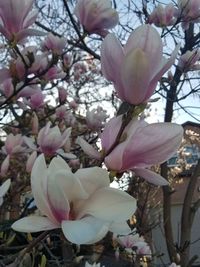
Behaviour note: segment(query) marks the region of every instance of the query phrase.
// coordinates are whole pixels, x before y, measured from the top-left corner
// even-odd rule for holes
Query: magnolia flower
[[[115,9],[113,9],[111,5],[111,1],[107,0],[78,0],[77,4],[75,8],[74,12],[80,22],[88,33],[95,33],[104,36],[109,32],[106,30],[112,28],[117,25],[119,19],[118,14]]]
[[[13,135],[11,132],[7,137],[5,143],[5,144],[2,148],[3,153],[7,154],[5,155],[10,155],[18,153],[24,152],[26,148],[22,146],[23,144],[23,138],[21,134]]]
[[[46,155],[54,155],[57,150],[63,146],[64,146],[71,133],[71,128],[66,129],[62,135],[58,126],[51,128],[50,129],[51,124],[49,122],[47,125],[40,130],[38,135],[37,142],[40,148],[40,151]]]
[[[158,185],[164,185],[168,184],[164,178],[148,169],[150,167],[156,164],[159,164],[169,159],[177,150],[181,142],[183,134],[183,130],[181,126],[173,123],[157,123],[149,124],[142,120],[133,119],[125,128],[118,143],[112,148],[115,141],[120,130],[122,122],[122,115],[117,117],[113,118],[107,123],[101,136],[102,153],[105,155],[104,162],[108,169],[118,173],[122,173],[129,170],[134,171],[135,174],[145,179],[149,182]],[[80,145],[84,152],[94,159],[101,159],[102,154],[97,151],[83,139],[79,137],[76,142]]]
[[[3,198],[9,189],[11,184],[11,181],[12,180],[8,179],[0,186],[0,207],[3,203]]]
[[[118,243],[123,247],[124,247],[126,251],[130,253],[130,251],[131,253],[134,249],[138,255],[151,255],[151,251],[150,248],[146,242],[145,242],[143,237],[141,237],[137,234],[132,234],[124,236],[119,236],[116,238],[115,238]]]
[[[178,3],[178,9],[177,16],[181,18],[182,22],[182,26],[184,30],[188,29],[189,25],[189,23],[196,23],[200,22],[200,1],[198,0],[178,0],[177,5]]]
[[[31,108],[31,109],[35,110],[39,109],[43,107],[45,103],[44,102],[45,97],[41,90],[37,90],[34,94],[31,95],[29,100],[25,99],[24,98],[24,103],[30,106]]]
[[[147,101],[152,95],[159,81],[163,75],[172,65],[178,52],[178,46],[174,51],[169,59],[167,60],[162,56],[163,48],[161,37],[153,27],[149,25],[142,25],[135,30],[130,36],[125,46],[123,48],[113,33],[108,35],[107,35],[102,44],[101,51],[101,60],[102,72],[106,79],[113,82],[118,96],[122,100],[134,105],[138,105]]]
[[[86,114],[86,122],[89,128],[95,131],[97,131],[101,130],[105,122],[105,121],[108,117],[107,113],[102,107],[98,106],[96,109],[92,109],[91,111],[88,110]]]
[[[31,172],[32,169],[35,161],[37,157],[37,153],[38,152],[34,151],[29,156],[26,163],[26,170],[27,172]]]
[[[160,27],[164,27],[169,26],[174,24],[176,20],[175,16],[176,10],[173,4],[169,4],[164,7],[160,4],[158,4],[158,5],[153,11],[150,15],[148,19],[148,21],[150,24],[153,23],[157,26]]]
[[[65,103],[67,98],[68,93],[66,89],[62,87],[59,87],[58,90],[58,99],[60,103]]]
[[[1,0],[0,3],[0,32],[10,41],[15,41],[17,42],[22,40],[28,36],[33,35],[43,35],[40,31],[32,29],[28,29],[28,27],[34,23],[36,19],[38,11],[29,12],[31,11],[34,0]]]
[[[72,173],[69,167],[63,159],[59,157],[54,157],[47,168],[44,156],[42,153],[36,160],[33,167],[31,175],[31,187],[35,202],[39,210],[45,216],[31,216],[23,218],[15,222],[12,226],[13,230],[24,232],[36,232],[53,229],[61,227],[66,238],[71,242],[77,244],[89,244],[94,243],[102,239],[109,230],[116,233],[130,231],[128,224],[126,222],[135,211],[136,207],[136,202],[134,198],[122,191],[115,189],[109,187],[109,177],[107,172],[101,168],[97,167],[82,169],[78,170],[76,173]]]
[[[200,62],[199,63],[199,64],[196,62],[200,61],[200,55],[200,50],[196,49],[192,50],[194,51],[189,51],[189,50],[184,54],[180,57],[178,64],[178,66],[181,70],[181,71],[185,72],[195,70],[199,70],[200,68]]]
[[[162,163],[170,158],[177,150],[180,146],[183,134],[183,130],[181,126],[174,123],[157,123],[149,124],[142,120],[133,119],[126,127],[121,137],[121,141],[105,158],[105,163],[108,169],[121,173],[127,170],[131,170],[148,181],[158,185],[166,185],[167,181],[159,175],[147,169],[153,165]],[[119,117],[112,118],[106,125],[101,137],[102,148],[105,153],[110,149],[117,136],[122,123],[122,116],[117,116]]]
[[[46,50],[51,50],[54,54],[61,55],[66,45],[67,41],[64,37],[62,38],[59,37],[54,35],[51,33],[49,33],[47,37],[45,39],[43,45],[43,49]]]

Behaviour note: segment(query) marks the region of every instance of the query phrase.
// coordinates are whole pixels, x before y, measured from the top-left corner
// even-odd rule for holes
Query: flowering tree
[[[197,48],[200,39],[199,30],[200,4],[199,0],[178,1],[175,5],[171,3],[167,6],[148,4],[143,0],[137,7],[131,0],[124,4],[107,0],[50,1],[18,0],[0,0],[0,29],[2,41],[1,48],[2,52],[0,76],[1,156],[1,183],[0,192],[2,240],[1,246],[6,252],[2,258],[3,266],[64,266],[77,266],[81,258],[95,262],[96,258],[88,257],[84,248],[92,248],[93,244],[112,246],[112,253],[118,260],[124,257],[138,264],[143,256],[153,263],[153,256],[149,245],[138,228],[140,207],[137,203],[139,189],[128,193],[123,190],[112,188],[109,184],[114,180],[130,176],[134,179],[142,181],[140,185],[148,183],[163,187],[164,203],[164,223],[170,259],[183,267],[188,265],[189,246],[183,249],[179,258],[175,249],[170,220],[170,183],[168,178],[166,162],[179,148],[184,133],[181,126],[172,122],[173,106],[191,94],[198,93],[199,87],[191,77],[198,68],[200,56]],[[192,195],[199,171],[198,165],[186,195],[183,212],[181,248],[190,237],[193,214],[191,210]],[[164,122],[148,124],[144,118],[145,111],[154,99],[155,91],[166,98],[166,110]],[[12,257],[6,255],[9,244],[23,245],[23,250],[15,249]],[[183,85],[191,79],[190,88],[183,92]],[[115,107],[115,114],[111,115],[106,107]],[[162,163],[160,173],[156,172],[154,166]],[[184,216],[192,217],[190,223],[185,222]],[[125,19],[120,15],[125,11]],[[164,47],[162,39],[168,44]],[[134,24],[131,17],[135,17]]]

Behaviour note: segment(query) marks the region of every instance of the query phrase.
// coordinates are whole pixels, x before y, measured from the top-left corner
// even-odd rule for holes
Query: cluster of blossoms
[[[172,3],[165,6],[163,6],[160,4],[156,7],[155,8],[149,16],[148,21],[148,23],[152,23],[156,25],[158,27],[163,27],[172,26],[180,21],[184,30],[188,29],[190,23],[198,23],[200,20],[200,1],[198,0],[178,0],[176,6]]]
[[[128,252],[134,252],[139,255],[151,255],[150,248],[143,238],[130,234],[132,230],[127,222],[135,212],[137,208],[137,200],[122,190],[110,188],[110,181],[114,178],[129,172],[153,184],[161,186],[168,185],[168,181],[159,174],[152,171],[151,167],[166,161],[176,152],[180,145],[184,131],[180,125],[173,123],[156,123],[148,124],[141,115],[164,74],[172,67],[178,54],[180,45],[176,46],[170,57],[166,59],[163,55],[163,45],[162,40],[157,30],[149,24],[137,27],[130,35],[125,45],[122,46],[116,35],[107,31],[117,25],[119,18],[118,14],[109,0],[78,0],[74,12],[79,22],[83,27],[83,37],[88,34],[98,34],[103,38],[101,49],[101,73],[107,80],[113,84],[118,99],[124,104],[128,104],[128,109],[124,111],[107,121],[108,117],[107,111],[100,106],[86,111],[86,117],[76,114],[80,99],[71,97],[65,86],[57,86],[56,108],[48,106],[48,97],[44,92],[44,88],[49,90],[49,84],[64,83],[69,78],[71,69],[75,81],[80,81],[89,69],[89,65],[84,62],[73,62],[72,54],[64,53],[69,42],[63,37],[59,37],[50,33],[45,37],[40,47],[32,46],[21,46],[29,36],[44,35],[44,33],[34,29],[29,28],[36,20],[38,11],[31,11],[34,0],[1,0],[0,5],[0,31],[8,42],[14,53],[10,53],[8,64],[0,69],[0,105],[5,106],[8,102],[15,108],[25,114],[26,128],[22,134],[19,127],[14,130],[4,130],[8,133],[0,152],[4,156],[1,165],[1,177],[8,175],[14,160],[26,161],[26,172],[31,173],[31,192],[40,215],[33,215],[21,218],[11,225],[13,230],[23,232],[37,232],[56,229],[60,228],[66,239],[72,243],[79,245],[96,243],[106,236],[109,231],[115,234],[119,246],[124,248]],[[199,5],[190,0],[186,2],[178,0],[178,9],[171,5],[164,7],[159,5],[148,18],[148,22],[160,27],[172,26],[180,17],[185,29],[189,23],[199,21]],[[200,57],[199,50],[188,51],[179,58],[178,67],[183,73],[192,70],[198,70]],[[0,187],[0,207],[3,202],[3,198],[11,186],[11,179],[5,179]],[[89,158],[87,166],[83,160],[88,154]],[[91,135],[96,142],[94,146],[89,139]],[[95,266],[86,262],[86,267]]]

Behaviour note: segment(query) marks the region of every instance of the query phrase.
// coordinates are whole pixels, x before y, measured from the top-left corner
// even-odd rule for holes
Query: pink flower
[[[150,24],[153,23],[158,27],[164,27],[169,26],[174,24],[176,20],[175,16],[176,12],[176,10],[173,4],[169,4],[164,7],[160,4],[158,4],[158,5],[153,11],[150,15],[148,21]]]
[[[151,251],[150,248],[146,242],[145,242],[143,237],[141,237],[137,234],[129,234],[131,235],[121,236],[117,237],[116,239],[120,245],[126,249],[128,253],[129,252],[132,252],[132,249],[135,250],[138,255],[151,255]]]
[[[28,29],[28,27],[34,23],[36,19],[38,11],[29,12],[31,11],[34,0],[1,0],[0,3],[0,31],[9,41],[13,41],[17,42],[22,40],[28,36],[33,35],[41,35],[41,32],[37,30],[32,29]]]
[[[26,148],[22,146],[23,144],[23,138],[21,134],[18,134],[14,136],[12,133],[8,135],[6,139],[5,144],[2,148],[2,150],[5,154],[10,155],[18,153],[24,152]]]
[[[49,122],[47,125],[40,130],[38,135],[37,142],[40,148],[40,151],[46,155],[54,155],[58,149],[65,145],[65,144],[71,133],[71,128],[68,128],[62,135],[61,133],[58,127],[59,126],[56,126],[52,128],[50,128],[51,124]]]
[[[106,30],[112,28],[117,25],[119,19],[118,14],[115,9],[113,9],[111,5],[111,1],[107,0],[78,0],[76,7],[74,12],[80,22],[88,33],[95,33],[104,36],[109,32]]]
[[[30,154],[26,163],[26,170],[27,172],[31,172],[32,169],[35,161],[37,157],[37,152],[35,151],[34,150],[31,154],[31,156]]]
[[[182,24],[183,29],[188,29],[189,25],[189,23],[196,23],[200,22],[200,1],[198,0],[178,0],[178,12],[177,16],[181,18]]]
[[[169,59],[167,61],[162,55],[163,46],[161,38],[156,30],[151,25],[142,25],[135,30],[130,36],[126,44],[123,48],[119,42],[113,34],[107,35],[102,44],[101,53],[101,58],[102,72],[106,79],[113,82],[118,96],[122,100],[134,105],[138,105],[147,101],[152,95],[159,81],[163,75],[172,65],[178,52],[178,46],[174,51]]]
[[[134,198],[122,191],[108,187],[110,183],[108,173],[104,170],[98,167],[79,169],[76,173],[72,173],[69,167],[63,159],[59,157],[54,158],[47,168],[44,155],[40,155],[36,160],[31,173],[31,187],[35,202],[39,210],[45,216],[31,216],[23,218],[15,222],[12,226],[14,230],[22,232],[36,232],[53,229],[61,227],[66,238],[71,242],[77,244],[89,244],[94,243],[102,239],[109,230],[116,233],[129,232],[130,229],[126,221],[135,211],[136,207],[136,202]]]
[[[200,62],[199,63],[199,64],[196,62],[200,61],[200,55],[200,50],[194,49],[193,51],[189,51],[189,50],[184,54],[180,57],[178,64],[178,67],[182,70],[180,71],[185,72],[195,70],[199,70],[200,68]]]
[[[66,45],[67,41],[64,37],[62,38],[59,37],[54,35],[51,33],[50,32],[44,41],[43,46],[44,50],[51,50],[54,54],[61,55]]]
[[[2,91],[6,98],[10,97],[13,93],[14,91],[13,82],[12,84],[12,80],[13,79],[9,78],[5,80],[1,86],[2,88],[0,90]]]
[[[166,185],[167,181],[159,175],[147,169],[152,166],[163,162],[170,158],[177,150],[182,140],[183,130],[181,126],[173,123],[157,123],[149,124],[144,121],[133,119],[127,126],[122,134],[120,143],[105,157],[105,163],[109,170],[112,170],[121,173],[128,170],[131,170],[151,183],[159,185]],[[113,118],[107,123],[101,137],[102,148],[105,153],[109,150],[115,141],[122,122],[122,116]]]
[[[58,90],[58,98],[60,103],[65,103],[67,98],[68,93],[66,89],[63,87],[59,87]]]
[[[45,96],[43,94],[41,90],[37,90],[37,92],[35,92],[35,93],[31,95],[29,100],[24,99],[24,103],[30,106],[32,110],[33,109],[36,110],[43,107],[44,105],[44,100]]]
[[[101,130],[104,124],[105,124],[105,120],[109,117],[108,116],[105,110],[99,106],[95,109],[93,109],[90,111],[88,110],[86,114],[86,122],[89,128],[95,131],[97,131]]]

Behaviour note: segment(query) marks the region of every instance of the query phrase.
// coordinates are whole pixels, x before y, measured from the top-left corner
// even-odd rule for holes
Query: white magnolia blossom
[[[36,232],[53,229],[61,227],[66,238],[73,243],[78,244],[91,244],[100,240],[110,231],[119,234],[128,234],[130,229],[126,221],[132,216],[136,209],[136,200],[126,193],[120,190],[109,187],[110,183],[109,177],[107,171],[98,167],[79,169],[76,173],[72,173],[70,168],[62,158],[58,157],[54,157],[47,168],[44,156],[42,153],[36,160],[32,169],[31,178],[31,186],[36,205],[40,211],[45,216],[31,216],[23,218],[15,222],[12,226],[14,230],[22,232]]]

